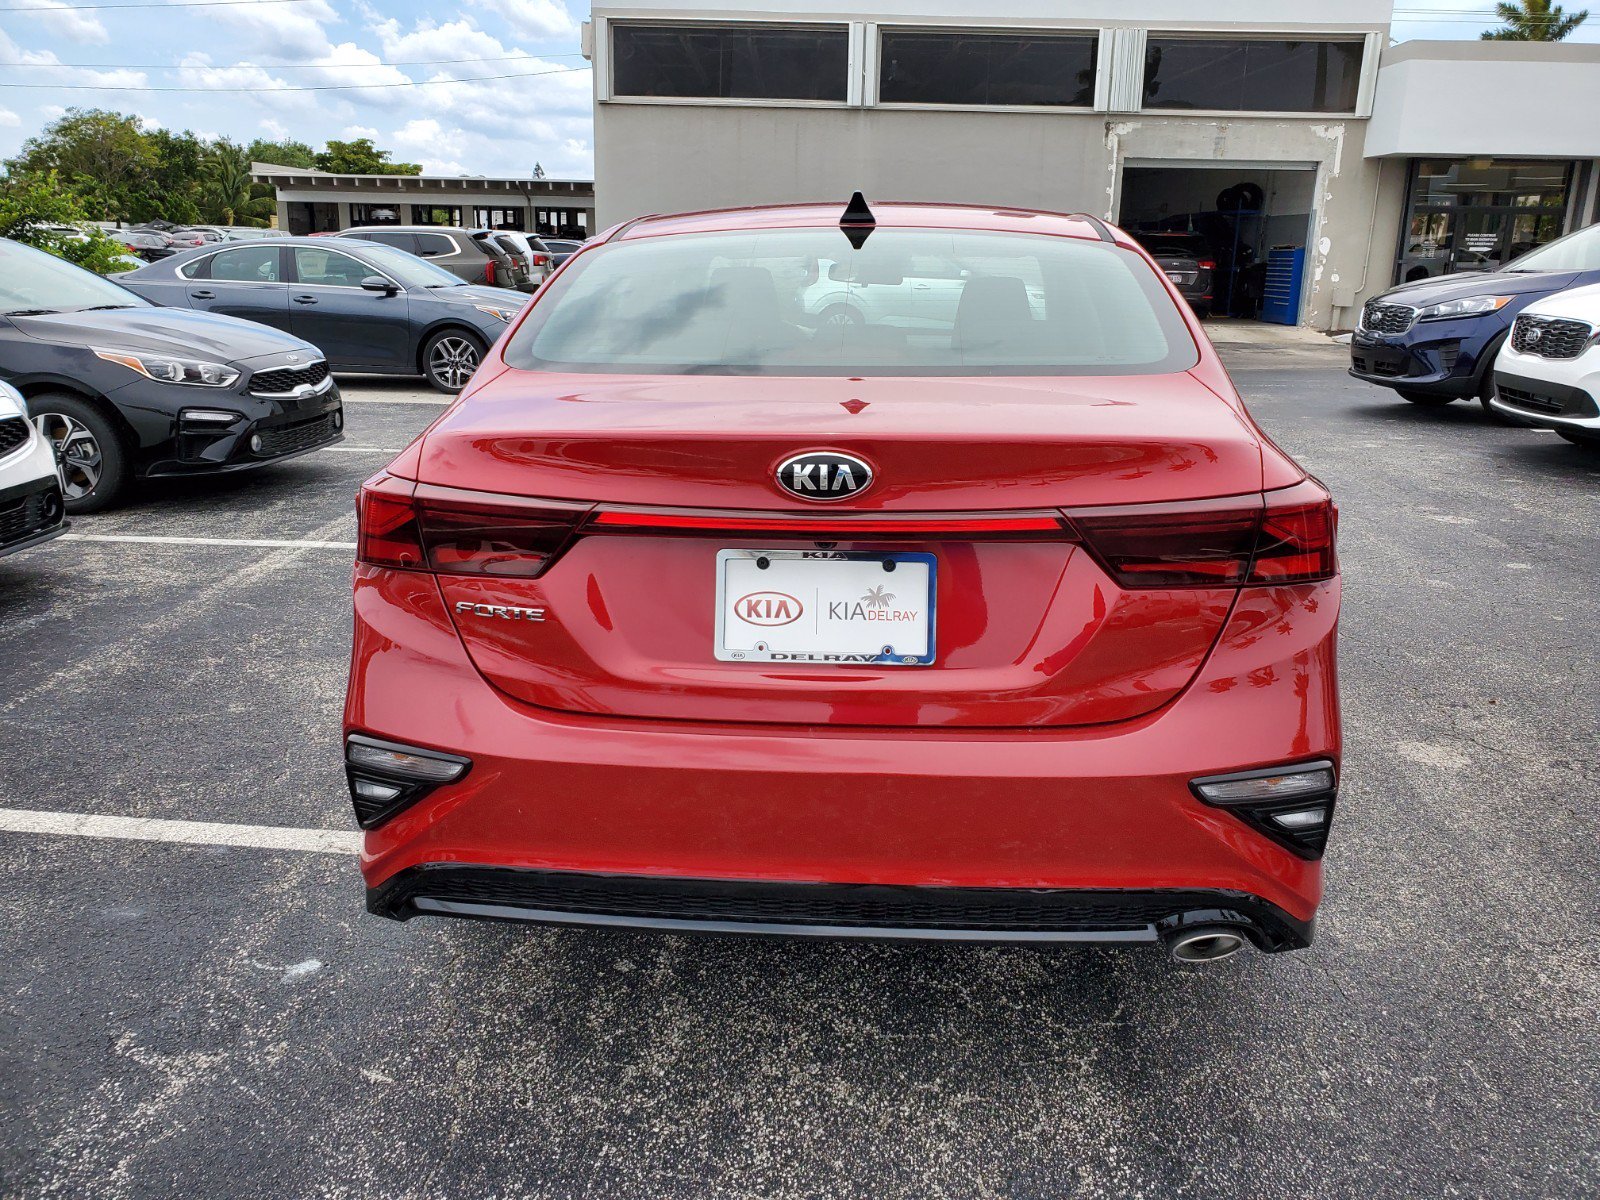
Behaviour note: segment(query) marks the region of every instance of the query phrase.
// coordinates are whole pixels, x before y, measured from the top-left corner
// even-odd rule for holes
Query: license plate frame
[[[738,548],[719,550],[716,561],[714,655],[718,661],[806,666],[929,666],[937,660],[937,557],[932,553],[917,551],[840,551]],[[915,594],[919,584],[910,581],[925,571],[926,596],[916,595],[926,613],[922,626],[924,638],[894,650],[893,642],[876,644],[864,631],[860,649],[840,650],[817,645],[809,649],[796,645],[794,635],[802,630],[784,632],[789,624],[800,624],[808,613],[819,624],[813,627],[819,643],[822,606],[831,602],[823,595],[824,584],[835,593],[851,590],[844,579],[892,580],[899,573],[902,597],[909,582]],[[732,576],[738,575],[740,592],[734,604],[756,593],[743,590],[746,581],[760,582],[751,570],[762,558],[769,560],[769,568],[783,563],[782,586],[763,589],[799,602],[803,611],[795,620],[772,626],[773,634],[751,634],[755,627],[730,614],[729,596]],[[879,564],[881,576],[856,570],[836,573],[837,578],[826,582],[819,572],[809,595],[798,597],[791,595],[797,565],[822,567],[844,563]],[[900,572],[901,563],[916,568],[910,572]],[[893,569],[883,570],[881,563],[894,563]],[[905,622],[895,626],[903,632]]]

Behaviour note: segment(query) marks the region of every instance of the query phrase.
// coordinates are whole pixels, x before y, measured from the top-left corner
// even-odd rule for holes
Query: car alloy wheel
[[[34,423],[41,435],[52,444],[61,467],[66,500],[82,500],[93,492],[101,479],[103,464],[101,447],[93,432],[82,423],[63,413],[44,412],[33,415]]]
[[[439,385],[453,391],[458,391],[465,387],[478,366],[480,353],[478,347],[470,340],[463,336],[449,335],[436,340],[429,353],[428,370]]]

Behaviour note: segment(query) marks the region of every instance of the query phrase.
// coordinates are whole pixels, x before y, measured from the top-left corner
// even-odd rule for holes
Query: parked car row
[[[246,470],[315,450],[342,439],[343,413],[334,370],[420,376],[440,391],[458,392],[527,298],[516,290],[465,282],[446,265],[469,274],[471,239],[446,238],[453,250],[432,260],[371,238],[275,238],[269,240],[209,239],[105,279],[37,250],[0,239],[0,378],[20,393],[31,419],[28,443],[6,439],[13,413],[0,416],[0,548],[35,538],[44,527],[34,520],[63,514],[13,487],[10,471],[45,445],[59,463],[55,487],[64,512],[88,513],[113,505],[138,479]],[[33,507],[15,518],[11,509],[24,501]]]
[[[464,227],[384,225],[352,227],[332,236],[358,239],[394,247],[433,261],[469,283],[510,288],[531,293],[583,243],[564,240],[551,241],[532,234],[510,230],[471,229]]]
[[[129,248],[134,254],[146,261],[157,261],[182,250],[219,242],[255,240],[287,236],[280,230],[255,227],[196,226],[183,227],[164,222],[154,223],[110,231],[110,236]]]
[[[1451,274],[1408,282],[1366,302],[1351,341],[1351,376],[1395,390],[1404,401],[1425,406],[1442,406],[1458,399],[1477,399],[1488,412],[1505,421],[1552,429],[1576,444],[1600,447],[1600,224],[1596,224],[1546,244],[1493,271]]]

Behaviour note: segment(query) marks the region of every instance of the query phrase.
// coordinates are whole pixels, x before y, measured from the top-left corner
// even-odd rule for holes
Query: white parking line
[[[86,534],[67,533],[59,541],[228,546],[279,549],[325,549],[354,551],[358,546],[353,542],[309,540],[290,540],[141,535]]]
[[[453,403],[454,397],[358,397],[342,396],[342,403],[348,406],[354,404],[384,405],[389,404],[412,405],[424,405],[440,407]]]
[[[399,454],[403,448],[357,446],[336,445],[323,448],[327,451],[347,453],[366,453]]]
[[[221,846],[320,853],[354,854],[360,851],[361,834],[350,831],[111,816],[18,809],[0,808],[0,831],[33,834]]]

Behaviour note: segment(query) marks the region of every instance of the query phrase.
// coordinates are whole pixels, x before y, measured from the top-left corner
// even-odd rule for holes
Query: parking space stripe
[[[346,453],[368,453],[399,454],[403,448],[355,446],[337,445],[323,448],[327,451]]]
[[[346,396],[341,398],[344,405],[424,405],[438,407],[446,406],[454,402],[454,397],[440,397],[436,399],[431,397],[352,397]]]
[[[275,549],[321,549],[355,551],[358,543],[338,541],[260,539],[151,535],[78,534],[69,532],[57,540],[64,542],[69,541],[119,543],[234,546]]]
[[[361,834],[350,831],[250,825],[181,820],[123,817],[33,810],[0,808],[0,832],[218,846],[317,853],[354,854],[360,851]]]

